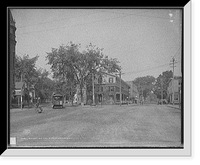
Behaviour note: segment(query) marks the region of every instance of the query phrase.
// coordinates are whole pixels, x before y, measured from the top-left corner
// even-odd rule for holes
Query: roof
[[[120,79],[119,75],[118,77],[116,73],[115,75],[110,73],[103,72],[101,73],[106,74],[117,78]],[[126,84],[126,85],[130,87],[130,85],[121,78],[121,82]]]
[[[22,88],[24,84],[24,82],[15,82],[15,88],[18,89]]]
[[[180,76],[174,76],[174,79],[182,79],[182,77]]]
[[[118,77],[118,76],[111,73],[109,73],[101,71],[102,74],[106,74],[114,77]]]

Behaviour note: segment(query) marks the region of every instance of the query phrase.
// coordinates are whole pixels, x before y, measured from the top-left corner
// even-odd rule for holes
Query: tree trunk
[[[73,96],[71,94],[71,98],[70,96],[71,100],[71,103],[73,107]]]
[[[83,88],[81,83],[80,87],[80,91],[81,99],[81,105],[83,102],[83,93],[82,88]]]

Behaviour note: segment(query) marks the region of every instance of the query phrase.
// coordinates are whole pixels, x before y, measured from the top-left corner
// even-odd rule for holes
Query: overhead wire
[[[130,16],[137,16],[148,17],[157,18],[164,19],[168,19],[170,18],[158,17],[146,15],[139,15],[137,14],[144,13],[144,10],[143,12],[131,14],[121,13],[116,13],[119,14],[124,14],[124,16],[122,16],[111,18],[100,20],[90,22],[77,24],[75,25],[69,25],[61,27],[55,28],[46,29],[35,31],[28,32],[22,33],[18,33],[18,35],[28,34],[40,32],[46,31],[44,32],[54,30],[61,29],[65,28],[70,27],[80,26],[90,24],[102,22],[110,20],[118,19],[123,18]],[[100,12],[104,12],[106,11],[102,11]],[[146,12],[148,12],[147,10]],[[109,13],[111,13],[110,11]]]
[[[134,71],[128,72],[124,72],[121,74],[130,74],[144,72],[145,71],[154,69],[163,67],[168,66],[170,66],[170,63],[166,63],[161,65],[160,65],[148,68],[146,68],[142,70]],[[179,47],[174,56],[177,54],[180,49],[180,47]],[[176,63],[179,63],[179,61],[176,61]]]
[[[19,26],[16,28],[25,28],[35,26],[44,24],[57,22],[70,19],[82,17],[90,15],[99,13],[100,12],[96,12],[92,13],[79,16],[71,17],[64,18],[56,20],[46,21],[34,24],[25,26]]]
[[[159,68],[166,66],[170,65],[168,64],[170,63],[166,63],[161,65],[160,65],[148,68],[141,70],[128,72],[124,72],[121,74],[127,74],[125,75],[130,74],[143,72],[145,71],[154,69]]]
[[[70,26],[69,25],[67,26],[60,27],[56,28],[46,29],[37,31],[33,31],[24,33],[20,33],[17,35],[26,34],[35,33],[39,32],[48,31],[59,29],[65,28],[68,27],[72,27],[79,26],[83,25],[96,23],[110,20],[122,18],[130,16],[138,16],[147,17],[163,19],[169,19],[171,18],[158,17],[147,15],[138,15],[139,13],[130,14],[124,13],[113,12],[107,11],[99,11],[101,12],[105,12],[119,14],[124,14],[124,16],[117,17],[111,18],[90,22],[79,24],[74,25]],[[169,65],[167,62],[166,64],[164,64],[152,67],[137,71],[127,72],[122,73],[125,74],[131,74],[135,73],[144,72],[144,71],[158,68],[163,67]],[[18,28],[23,28],[27,27],[34,26],[47,23],[55,22],[67,19],[70,19],[68,18],[64,18],[66,19],[61,19],[53,21],[48,21],[32,25],[28,26],[20,27]],[[180,49],[180,47],[175,54],[174,57],[175,57]],[[70,17],[73,18],[78,18],[76,17]],[[92,14],[96,14],[97,13],[92,13]],[[86,15],[91,15],[89,14],[88,14]],[[100,12],[96,12],[98,13]],[[140,13],[142,13],[141,11]],[[86,16],[85,14],[84,16]],[[143,12],[144,14],[144,11]]]

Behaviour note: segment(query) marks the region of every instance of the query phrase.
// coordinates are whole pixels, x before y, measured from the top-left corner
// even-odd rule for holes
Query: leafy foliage
[[[38,69],[37,72],[38,75],[36,84],[34,85],[34,89],[35,87],[37,97],[40,97],[42,102],[45,99],[50,99],[52,94],[54,90],[55,84],[55,82],[49,78],[48,79],[49,73],[46,69]]]
[[[144,97],[145,98],[148,96],[153,89],[155,81],[155,78],[152,76],[146,76],[144,77],[139,77],[137,78],[133,81],[135,85],[136,85],[138,89],[139,95]]]
[[[92,75],[97,75],[102,73],[102,71],[111,73],[119,71],[121,69],[119,65],[117,59],[109,59],[108,56],[104,56],[102,50],[104,49],[101,49],[90,43],[83,52],[80,52],[80,44],[75,44],[71,42],[66,46],[62,45],[58,48],[53,48],[51,52],[47,53],[46,59],[48,60],[48,64],[51,65],[51,69],[53,73],[53,77],[58,80],[58,81],[62,87],[66,87],[67,88],[63,88],[63,93],[67,92],[67,89],[71,89],[69,90],[74,91],[78,84],[80,88],[81,99],[83,99],[83,95],[82,91],[83,87],[84,87],[90,83],[91,83]]]
[[[163,73],[161,74],[157,77],[154,89],[154,93],[156,94],[158,98],[161,98],[161,90],[163,90],[163,99],[166,99],[167,97],[167,89],[169,84],[169,80],[173,77],[173,73],[170,69],[170,71],[161,72]]]
[[[18,81],[20,81],[22,76],[24,82],[26,82],[28,84],[32,85],[37,79],[37,75],[36,68],[35,64],[38,59],[39,56],[36,56],[32,58],[29,57],[29,55],[24,55],[22,58],[18,56],[16,56],[15,61],[15,76]]]

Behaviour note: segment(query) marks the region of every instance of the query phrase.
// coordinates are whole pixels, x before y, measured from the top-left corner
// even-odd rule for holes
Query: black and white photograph
[[[184,132],[185,128],[184,111],[188,109],[184,108],[184,70],[184,9],[180,7],[167,7],[153,8],[149,7],[133,8],[116,8],[90,7],[86,8],[76,7],[61,8],[35,7],[31,8],[9,7],[8,12],[8,28],[9,84],[9,103],[8,120],[9,124],[8,131],[9,136],[8,147],[12,149],[40,148],[85,149],[174,149],[180,150],[185,148]]]

